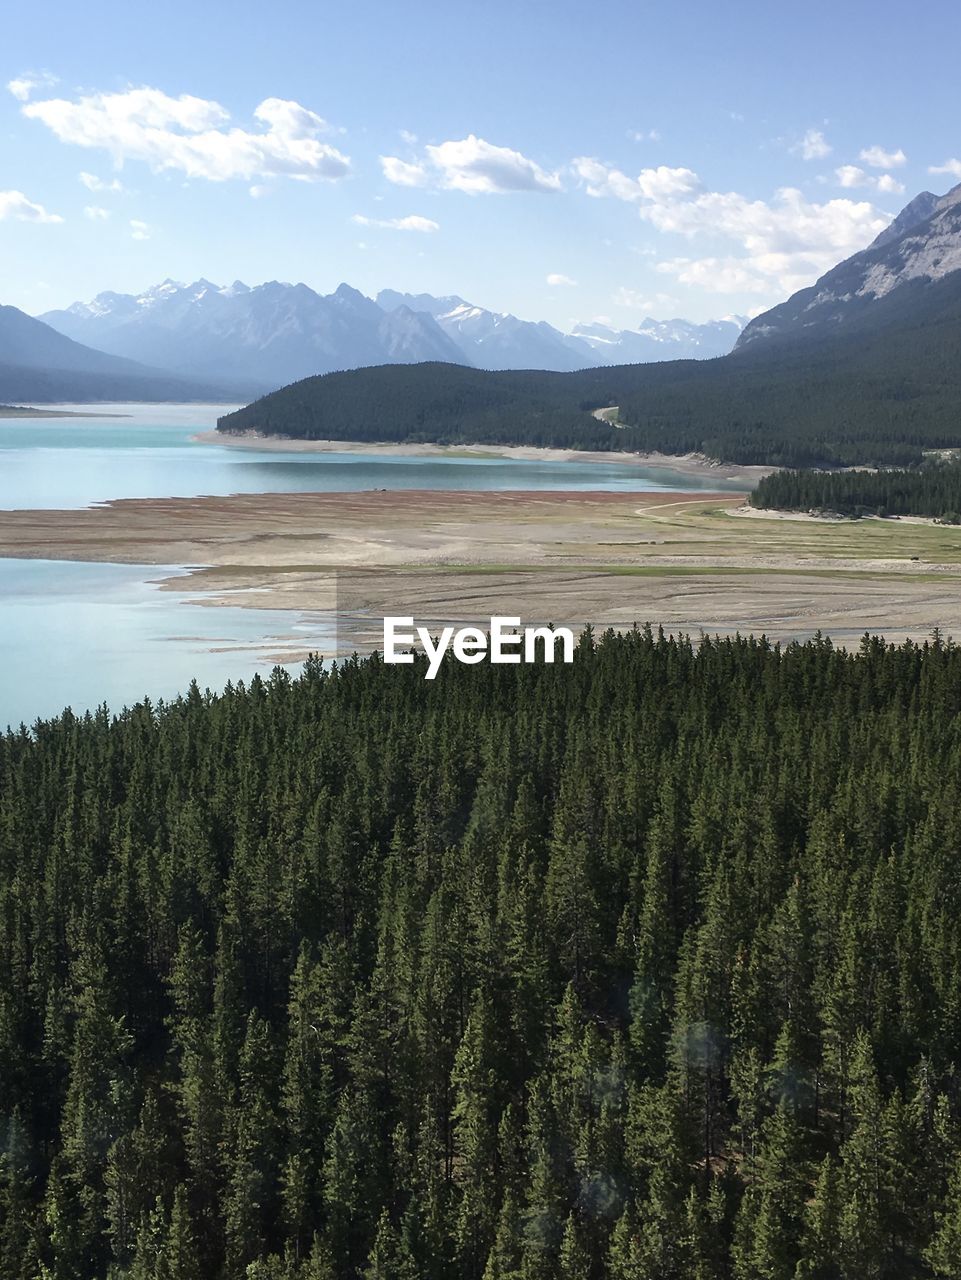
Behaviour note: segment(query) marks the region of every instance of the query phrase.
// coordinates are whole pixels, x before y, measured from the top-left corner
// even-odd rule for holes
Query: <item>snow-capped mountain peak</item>
[[[305,285],[272,281],[252,288],[238,280],[226,288],[204,278],[186,284],[168,279],[136,296],[104,292],[91,303],[78,303],[62,311],[47,313],[46,322],[63,334],[113,354],[127,356],[182,373],[259,380],[268,389],[314,374],[373,364],[435,360],[463,363],[463,354],[428,315],[392,317],[353,287],[343,283],[332,295],[322,296]]]
[[[437,298],[427,295],[412,295],[384,289],[376,300],[387,310],[403,304],[432,315],[443,330],[459,345],[471,362],[483,368],[498,369],[527,367],[569,370],[597,365],[722,355],[731,350],[745,322],[743,318],[731,317],[701,325],[682,320],[662,322],[647,318],[638,330],[619,330],[598,320],[577,325],[567,334],[544,322],[524,321],[511,314],[488,310],[457,296]]]
[[[603,355],[603,363],[635,363],[687,358],[711,358],[729,353],[746,322],[743,317],[729,316],[723,319],[700,324],[681,319],[659,321],[647,316],[635,330],[619,330],[598,321],[576,325],[571,336],[586,343],[595,351]]]
[[[256,379],[273,388],[316,373],[381,363],[447,361],[491,369],[529,368],[568,371],[604,364],[714,356],[730,350],[740,330],[736,320],[697,325],[681,320],[661,322],[648,318],[637,331],[615,329],[599,322],[581,325],[568,334],[545,322],[523,320],[510,313],[490,310],[456,295],[405,294],[385,289],[374,301],[344,281],[329,296],[318,293],[305,284],[271,281],[252,287],[238,280],[225,287],[202,277],[187,284],[170,278],[137,294],[99,293],[94,300],[45,314],[44,321],[64,335],[107,352],[192,376]]]

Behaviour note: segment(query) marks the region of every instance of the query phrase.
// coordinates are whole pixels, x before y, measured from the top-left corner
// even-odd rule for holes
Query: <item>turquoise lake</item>
[[[221,496],[233,493],[351,491],[380,488],[466,490],[523,489],[644,491],[725,487],[710,477],[696,483],[679,473],[615,463],[520,461],[510,458],[375,456],[359,453],[291,453],[193,442],[196,433],[214,429],[217,415],[231,406],[133,406],[91,406],[91,409],[130,414],[129,418],[0,419],[0,508],[74,508],[123,497]]]
[[[196,594],[159,589],[156,581],[182,572],[176,567],[0,559],[0,729],[57,715],[66,705],[79,714],[105,703],[115,712],[145,697],[170,699],[185,691],[193,678],[202,689],[221,690],[228,680],[248,679],[256,670],[264,674],[287,654],[332,651],[334,618],[283,611],[200,605]]]
[[[157,580],[177,574],[179,568],[0,559],[0,727],[52,716],[68,705],[78,714],[104,703],[114,712],[143,698],[169,698],[186,689],[191,679],[213,689],[268,669],[288,652],[323,651],[334,632],[335,618],[238,607],[203,607],[194,595],[159,590]],[[726,487],[709,477],[702,481],[674,472],[620,464],[526,461],[502,458],[379,456],[347,452],[295,454],[194,442],[193,437],[214,427],[217,415],[231,406],[170,405],[67,406],[77,412],[126,414],[113,418],[0,419],[0,508],[77,508],[117,498],[397,489],[523,489],[643,491]]]

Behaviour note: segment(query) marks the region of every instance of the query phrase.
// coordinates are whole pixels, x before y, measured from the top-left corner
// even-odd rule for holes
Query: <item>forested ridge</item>
[[[930,461],[920,468],[865,471],[828,472],[813,470],[779,471],[763,477],[749,497],[749,503],[758,508],[826,511],[850,516],[871,515],[913,515],[930,517],[951,524],[961,523],[961,461]]]
[[[537,371],[488,372],[445,363],[428,363],[413,365],[387,365],[307,378],[218,419],[218,431],[230,433],[250,429],[302,439],[336,439],[377,442],[461,444],[520,444],[581,449],[613,449],[630,447],[616,427],[592,417],[590,409],[611,406],[636,380],[638,365],[599,369],[571,375]]]
[[[250,383],[244,387],[191,379],[161,372],[148,371],[137,376],[17,365],[5,362],[0,355],[0,400],[5,406],[19,403],[42,405],[61,402],[104,403],[132,401],[159,402],[199,402],[212,399],[220,400],[227,396],[249,393]]]
[[[218,420],[221,432],[253,430],[305,439],[544,446],[680,454],[696,451],[725,462],[793,467],[863,465],[904,466],[920,464],[925,449],[961,447],[961,271],[935,284],[920,281],[902,286],[842,333],[798,332],[789,340],[760,341],[723,358],[608,367],[570,373],[534,371],[487,372],[446,364],[374,367],[310,378],[282,389]],[[592,409],[619,405],[619,426],[596,421]]]
[[[961,1275],[961,650],[941,640],[894,648],[870,638],[852,655],[819,640],[781,650],[756,639],[676,641],[645,631],[580,641],[574,666],[445,666],[436,681],[373,658],[261,681],[109,716],[63,717],[0,738],[0,1274],[7,1280],[638,1280],[859,1280]]]

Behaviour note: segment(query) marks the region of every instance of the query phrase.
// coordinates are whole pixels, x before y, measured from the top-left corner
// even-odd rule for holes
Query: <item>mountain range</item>
[[[942,197],[922,192],[874,243],[746,326],[732,354],[718,359],[606,365],[576,372],[484,371],[444,364],[378,368],[316,377],[274,393],[219,421],[222,431],[252,430],[310,438],[541,445],[680,453],[693,451],[731,462],[786,466],[919,464],[925,450],[961,447],[961,184]],[[488,330],[451,299],[440,299],[438,318],[467,330],[477,324],[482,339]],[[618,405],[617,424],[597,423],[590,410]]]
[[[512,315],[494,312],[475,305],[458,296],[435,297],[428,294],[404,294],[385,289],[376,296],[379,306],[391,312],[403,307],[431,316],[462,352],[460,363],[487,370],[528,369],[571,371],[604,365],[688,358],[709,358],[729,353],[747,320],[741,316],[700,324],[684,320],[658,321],[646,318],[638,330],[619,330],[600,322],[576,325],[568,335],[547,323],[523,321]]]
[[[935,286],[961,278],[961,188],[940,196],[922,191],[867,249],[839,264],[811,286],[746,324],[737,316],[704,324],[646,319],[635,329],[616,329],[599,320],[574,326],[568,334],[548,324],[493,311],[454,295],[440,297],[383,290],[373,300],[346,284],[324,296],[303,284],[217,285],[203,279],[187,285],[168,280],[137,295],[108,292],[34,319],[11,307],[0,309],[0,400],[115,399],[249,399],[312,375],[384,364],[447,363],[494,371],[525,369],[572,372],[591,368],[709,358],[888,326],[910,313],[919,317],[946,295]]]
[[[91,303],[76,303],[65,310],[47,313],[39,318],[64,335],[112,354],[156,364],[188,377],[245,378],[270,389],[318,372],[386,363],[406,363],[426,360],[459,361],[460,351],[429,317],[402,306],[390,314],[346,283],[324,298],[303,284],[266,283],[251,289],[240,281],[223,288],[203,279],[186,286],[169,280],[138,295],[100,293]]]
[[[166,368],[182,377],[257,382],[266,390],[319,373],[382,364],[442,361],[486,369],[531,368],[568,371],[604,364],[724,354],[732,349],[744,322],[740,317],[699,326],[683,320],[661,322],[647,319],[638,331],[617,330],[598,323],[578,327],[569,335],[544,322],[532,322],[482,308],[455,296],[410,295],[384,289],[374,301],[344,283],[331,295],[321,295],[303,284],[267,283],[252,288],[239,281],[225,287],[202,279],[187,286],[168,280],[137,295],[104,292],[92,301],[45,313],[38,318],[62,334],[104,352]]]

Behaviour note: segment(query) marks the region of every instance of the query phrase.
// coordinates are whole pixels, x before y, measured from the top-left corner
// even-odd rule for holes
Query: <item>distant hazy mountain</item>
[[[305,285],[270,282],[251,289],[240,281],[224,288],[203,279],[187,286],[168,280],[137,296],[103,292],[90,303],[78,303],[40,317],[60,332],[114,354],[158,364],[184,374],[255,379],[270,389],[317,373],[376,364],[433,361],[462,361],[462,354],[429,317],[402,307],[390,313],[344,283],[333,294],[323,297]]]
[[[588,367],[598,362],[587,344],[571,338],[545,322],[523,321],[512,315],[494,312],[470,303],[457,296],[435,297],[428,294],[404,294],[384,289],[377,296],[377,303],[391,315],[404,306],[417,313],[430,316],[459,350],[462,362],[487,370],[540,369],[567,371]]]
[[[257,386],[250,379],[231,387],[173,376],[169,372],[96,350],[72,340],[41,321],[11,306],[0,306],[0,403],[106,400],[176,400],[229,399],[248,395]]]
[[[593,367],[573,372],[461,367],[437,363],[336,373],[279,391],[219,420],[219,429],[229,432],[249,428],[296,437],[527,445],[703,454],[724,461],[780,467],[920,465],[925,450],[961,448],[961,184],[941,198],[922,192],[872,245],[836,266],[813,285],[749,323],[731,354],[718,359],[651,360],[651,349],[711,351],[710,343],[729,341],[741,322],[736,318],[705,326],[647,321],[636,331],[617,331],[600,324],[579,326],[572,335],[475,308],[460,298],[382,293],[380,303],[429,315],[453,338],[467,345],[478,366],[502,355],[496,341],[503,335],[554,346],[565,343],[575,359],[587,348]],[[599,423],[590,410],[616,403],[619,424]]]
[[[378,304],[389,310],[402,306],[430,315],[459,347],[469,362],[482,369],[497,370],[526,368],[566,371],[610,364],[651,362],[683,358],[706,358],[727,354],[733,347],[746,321],[740,316],[699,325],[685,320],[657,321],[647,318],[638,330],[620,330],[598,323],[578,325],[568,335],[544,322],[530,322],[479,307],[457,296],[434,297],[428,294],[411,295],[383,289],[377,296]]]
[[[572,331],[572,336],[586,342],[603,362],[608,364],[643,363],[691,358],[705,359],[729,354],[748,320],[740,316],[730,316],[720,320],[699,324],[681,319],[662,321],[646,318],[637,330],[617,330],[597,322],[576,326]]]
[[[736,346],[738,352],[766,343],[832,336],[842,331],[866,330],[902,323],[909,309],[914,321],[921,322],[926,311],[939,315],[948,295],[955,296],[961,285],[961,183],[941,198],[925,192],[915,198],[867,249],[843,261],[811,286],[749,322]]]
[[[714,356],[731,350],[743,322],[735,318],[698,326],[682,320],[659,322],[647,319],[638,331],[617,330],[598,324],[580,326],[569,335],[544,322],[532,322],[482,308],[455,296],[410,295],[385,289],[374,301],[344,283],[331,295],[321,295],[305,285],[271,282],[251,288],[239,281],[225,287],[201,279],[188,286],[168,280],[137,295],[103,292],[90,302],[47,313],[39,318],[65,336],[111,354],[159,366],[183,376],[256,383],[258,390],[272,389],[315,374],[388,363],[448,362],[493,370],[528,369],[571,371],[606,364]]]

